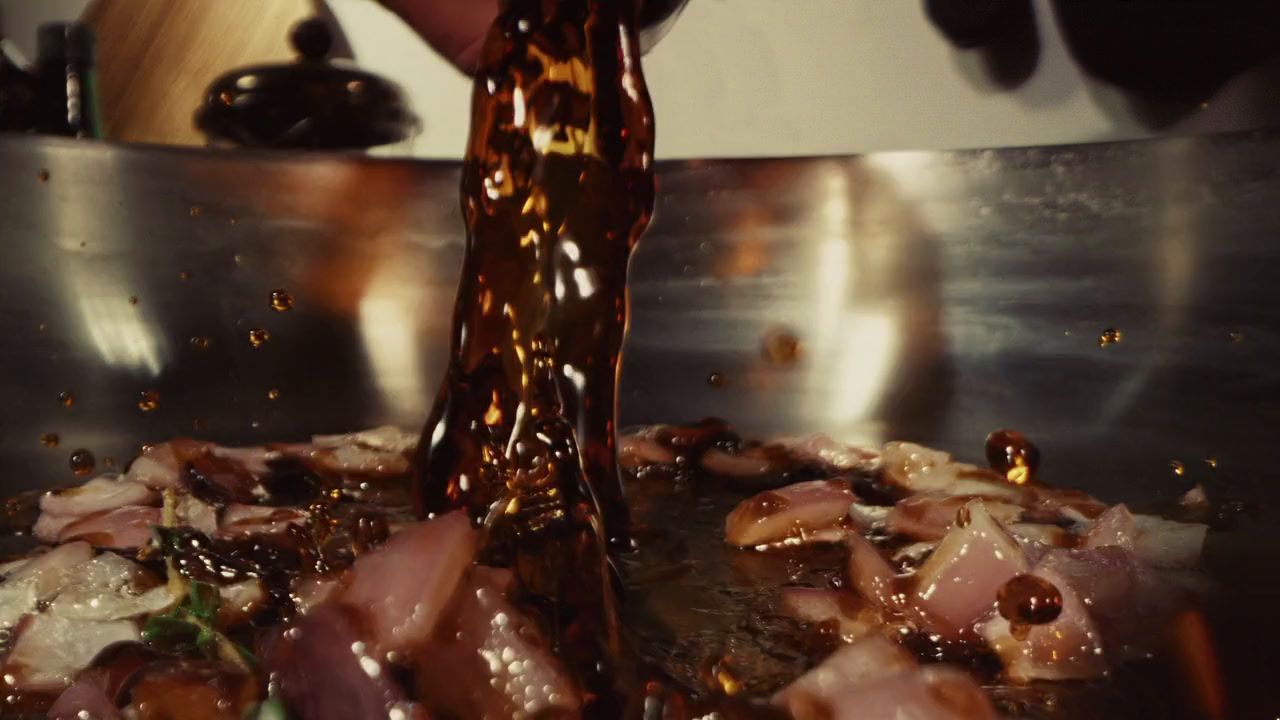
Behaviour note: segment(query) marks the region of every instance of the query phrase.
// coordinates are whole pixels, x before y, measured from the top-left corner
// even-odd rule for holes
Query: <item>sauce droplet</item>
[[[154,411],[159,407],[160,396],[158,392],[153,390],[147,390],[140,393],[140,397],[138,401],[137,406],[142,412],[147,413]]]
[[[1099,347],[1105,347],[1114,344],[1120,343],[1123,339],[1123,332],[1115,328],[1105,328],[1098,338],[1098,343]]]
[[[995,471],[1004,475],[1008,482],[1019,485],[1025,484],[1033,479],[1040,463],[1040,453],[1037,446],[1021,433],[1010,429],[1000,429],[988,435],[985,445],[985,454],[990,467]]]
[[[795,334],[784,328],[775,328],[765,334],[762,345],[762,354],[767,361],[776,366],[783,367],[794,365],[799,359],[801,352],[801,342]]]
[[[233,257],[234,263],[238,265],[243,263],[243,256],[237,253]]]
[[[1172,472],[1175,476],[1183,476],[1186,472],[1186,468],[1183,462],[1176,460],[1171,460],[1169,465]]]
[[[57,397],[59,404],[66,408],[71,408],[75,402],[75,397],[73,393],[69,391],[63,391],[58,394]]]
[[[1209,467],[1215,469],[1218,467],[1218,461],[1216,457],[1211,456],[1204,459],[1204,463]]]
[[[46,169],[42,169],[38,174],[38,179],[40,183],[47,183],[50,179],[51,176],[49,171]]]
[[[1033,575],[1022,574],[1012,578],[1001,587],[997,595],[997,608],[1000,615],[1014,625],[1042,625],[1052,622],[1058,618],[1063,608],[1063,597],[1058,588],[1048,581]]]
[[[277,400],[280,396],[280,390],[277,388],[271,388],[267,393],[267,398],[272,401]]]
[[[281,289],[276,289],[271,291],[270,300],[271,307],[278,312],[285,312],[293,309],[294,300],[293,296],[285,290]]]
[[[260,422],[257,420],[252,420],[250,424],[252,429],[256,429],[260,427]]]
[[[193,219],[201,216],[203,211],[201,206],[196,205],[190,207],[190,215]]]
[[[716,389],[724,387],[726,381],[725,374],[718,372],[711,372],[707,377],[707,384]]]
[[[192,336],[189,341],[190,345],[195,349],[199,351],[206,351],[212,346],[212,339],[206,336]]]
[[[128,299],[129,304],[132,305],[137,305],[138,303],[138,298],[135,296],[130,296]]]
[[[83,477],[93,472],[97,461],[89,450],[81,448],[72,452],[69,459],[70,468],[77,477]]]
[[[179,278],[183,281],[187,281],[191,279],[192,273],[188,270],[182,270],[179,274]]]
[[[1235,343],[1240,343],[1243,339],[1243,333],[1236,331],[1232,331],[1228,333],[1228,338],[1230,342]]]
[[[40,436],[40,441],[43,446],[50,449],[55,448],[59,445],[60,441],[59,435],[55,433],[45,433]]]
[[[249,330],[248,335],[249,342],[253,348],[260,348],[270,339],[270,335],[267,330],[260,328],[254,328]]]

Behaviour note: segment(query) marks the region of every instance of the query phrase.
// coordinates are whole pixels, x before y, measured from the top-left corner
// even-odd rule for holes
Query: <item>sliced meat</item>
[[[819,480],[794,484],[759,494],[742,502],[729,515],[726,521],[726,536],[729,543],[739,547],[753,547],[784,542],[797,544],[823,540],[838,540],[844,536],[842,525],[848,515],[850,506],[856,498],[846,482],[836,480]]]
[[[183,464],[182,481],[187,490],[201,500],[219,507],[234,503],[251,504],[269,495],[256,475],[239,462],[219,455],[212,451],[193,458]]]
[[[177,601],[163,585],[138,564],[109,552],[104,552],[75,568],[67,584],[52,602],[47,612],[69,619],[105,621],[127,619],[164,611]]]
[[[487,581],[502,578],[491,573],[475,573],[459,591],[455,613],[418,656],[417,686],[430,710],[449,717],[491,719],[548,717],[577,718],[582,703],[577,687],[551,651],[535,625],[504,597],[502,590]]]
[[[852,642],[875,632],[880,625],[879,613],[873,610],[853,592],[803,587],[787,587],[782,590],[780,600],[781,609],[788,615],[804,622],[832,632],[845,642]]]
[[[999,588],[1013,576],[1027,572],[1029,568],[1019,546],[990,514],[982,500],[974,500],[963,506],[969,521],[951,530],[915,575],[915,589],[910,600],[913,609],[932,631],[947,637],[956,637],[966,632],[994,607]]]
[[[783,439],[777,443],[800,461],[829,467],[842,472],[857,471],[870,472],[878,467],[880,459],[880,451],[839,442],[825,434],[820,433],[798,438]]]
[[[177,489],[181,486],[180,476],[183,466],[191,460],[211,453],[214,447],[212,444],[183,438],[178,438],[168,442],[144,447],[141,454],[131,463],[125,475],[126,480],[140,483],[156,490]]]
[[[20,567],[10,573],[5,579],[5,585],[16,584],[28,581],[34,582],[38,595],[42,598],[51,597],[67,583],[73,569],[91,559],[94,554],[93,548],[86,542],[69,542],[36,556]]]
[[[912,443],[902,442],[890,442],[883,447],[881,457],[884,475],[887,481],[912,493],[930,492],[948,494],[958,494],[997,498],[1018,498],[1023,493],[1021,489],[1008,483],[996,473],[970,465],[956,462],[950,454]]]
[[[127,506],[90,515],[69,524],[59,533],[58,541],[64,543],[74,540],[83,540],[97,547],[123,550],[140,548],[149,544],[152,539],[152,527],[161,524],[161,509],[152,507]]]
[[[708,472],[718,476],[740,479],[774,475],[780,470],[772,456],[763,448],[747,448],[735,454],[719,448],[712,447],[704,452],[701,459],[701,466]]]
[[[347,585],[337,600],[363,614],[371,630],[373,643],[380,653],[406,649],[424,642],[428,639],[457,588],[476,551],[476,537],[466,513],[460,511],[412,525],[397,533],[384,545],[358,558],[351,569]]]
[[[408,702],[384,663],[371,653],[367,639],[357,629],[357,623],[341,608],[331,604],[317,608],[299,619],[270,643],[263,654],[263,668],[274,676],[279,695],[290,711],[290,716],[306,720],[346,720],[396,717],[424,719],[421,709]]]
[[[114,643],[140,640],[140,633],[135,623],[126,620],[106,622],[70,619],[49,613],[33,616],[18,625],[15,644],[4,662],[4,672],[14,678],[8,685],[16,690],[46,692],[63,690],[78,672],[89,664],[100,651]]]
[[[231,461],[239,465],[255,477],[259,478],[268,474],[271,470],[269,463],[284,457],[284,452],[264,447],[247,447],[239,448],[213,447],[211,453],[216,457]]]
[[[159,496],[156,491],[142,484],[122,479],[118,476],[102,476],[90,480],[81,486],[46,493],[40,498],[39,505],[42,513],[57,516],[82,516],[101,511],[113,509],[128,505],[150,505],[158,502]]]
[[[617,450],[619,465],[627,469],[634,469],[651,465],[674,465],[676,461],[676,454],[670,448],[663,445],[648,434],[641,433],[619,437]]]
[[[891,534],[918,540],[931,541],[941,540],[954,526],[958,512],[975,498],[971,496],[956,496],[928,493],[922,493],[907,498],[897,503],[887,515],[886,526]],[[988,500],[983,503],[985,508],[999,523],[1006,524],[1016,522],[1023,512],[1020,506],[1000,501]]]
[[[305,525],[309,516],[303,509],[250,505],[230,505],[224,510],[217,536],[226,537],[249,534],[272,534],[286,531],[291,525]]]
[[[213,505],[206,503],[191,495],[183,493],[178,493],[174,505],[175,525],[191,528],[208,535],[214,534],[218,526],[218,515],[217,510]]]
[[[857,502],[850,505],[848,513],[854,527],[857,531],[865,534],[886,528],[890,513],[894,510],[894,505],[870,505]]]
[[[416,448],[419,438],[419,433],[406,431],[391,425],[386,425],[362,431],[335,435],[318,435],[312,437],[312,443],[317,447],[336,447],[346,445],[357,445],[376,450],[398,453],[410,453]]]
[[[346,434],[314,436],[310,446],[290,446],[281,448],[320,470],[342,474],[379,475],[401,475],[409,470],[409,455],[417,444],[418,436],[391,426],[384,426],[370,430]]]

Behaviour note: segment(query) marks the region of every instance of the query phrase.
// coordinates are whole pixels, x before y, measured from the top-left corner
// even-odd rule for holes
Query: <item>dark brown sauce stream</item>
[[[487,39],[473,93],[472,125],[460,192],[468,242],[456,304],[450,362],[415,460],[416,498],[421,516],[465,508],[485,533],[481,561],[514,568],[530,601],[544,612],[557,640],[557,650],[581,678],[589,699],[588,715],[618,717],[624,704],[640,702],[618,626],[615,582],[608,555],[629,547],[629,514],[618,473],[615,448],[616,380],[627,319],[626,274],[631,251],[649,222],[654,200],[653,113],[641,69],[632,0],[512,0],[505,4]]]

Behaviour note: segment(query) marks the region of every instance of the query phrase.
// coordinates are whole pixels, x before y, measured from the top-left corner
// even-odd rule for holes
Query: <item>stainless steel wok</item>
[[[1277,431],[1280,411],[1280,134],[1250,134],[1083,146],[803,159],[663,163],[658,215],[632,263],[632,322],[621,397],[623,425],[721,416],[756,436],[822,431],[851,440],[917,439],[979,461],[983,437],[995,427],[1016,427],[1041,444],[1045,480],[1082,487],[1110,500],[1148,505],[1173,501],[1196,480],[1208,482],[1255,503],[1261,514],[1212,537],[1207,563],[1228,586],[1215,618],[1240,707],[1276,713],[1280,662],[1273,608],[1280,596],[1276,572]],[[389,423],[420,425],[442,368],[462,236],[455,164],[134,148],[27,138],[0,138],[0,468],[7,493],[73,482],[67,457],[80,447],[122,466],[141,443],[188,433],[228,443],[254,443]],[[797,337],[802,347],[796,362],[769,361],[761,348],[771,334]],[[274,288],[293,294],[294,309],[277,313],[268,302]],[[158,408],[145,413],[137,403],[148,390],[159,394]],[[1102,348],[1098,337],[1111,327],[1123,340]],[[248,334],[259,327],[271,337],[255,349]],[[43,433],[60,435],[56,449],[41,445]],[[57,400],[64,390],[75,395],[69,409]]]

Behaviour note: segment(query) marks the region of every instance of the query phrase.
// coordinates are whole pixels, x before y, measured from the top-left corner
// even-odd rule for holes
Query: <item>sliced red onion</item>
[[[317,608],[280,633],[264,652],[263,665],[272,675],[281,698],[289,709],[291,716],[309,720],[344,720],[401,717],[406,719],[421,720],[426,717],[419,705],[407,703],[403,692],[392,678],[388,666],[372,651],[372,643],[357,630],[357,625],[341,607],[328,604]]]
[[[578,688],[554,655],[534,624],[506,599],[499,588],[487,583],[493,578],[505,583],[510,578],[483,572],[473,575],[458,591],[456,611],[418,656],[418,688],[430,708],[451,718],[576,717],[582,703]]]
[[[1182,523],[1146,515],[1132,515],[1124,504],[1113,507],[1096,519],[1084,539],[1084,548],[1116,546],[1132,551],[1143,563],[1158,568],[1181,569],[1194,567],[1199,560],[1208,529],[1207,525],[1196,523]]]
[[[947,637],[954,637],[965,632],[994,607],[999,588],[1013,576],[1027,572],[1028,566],[1019,546],[990,514],[982,500],[974,500],[964,506],[969,522],[950,531],[915,575],[915,589],[910,601],[911,605],[932,631]]]
[[[348,583],[338,598],[340,602],[362,612],[373,634],[372,638],[380,652],[400,650],[423,643],[430,636],[455,592],[476,551],[476,537],[466,513],[459,511],[410,526],[392,536],[384,545],[358,558],[351,569]]]
[[[950,668],[934,666],[919,669],[909,654],[889,641],[877,636],[870,636],[838,650],[817,667],[774,696],[774,703],[785,707],[796,720],[995,720],[997,715],[982,690],[967,674]]]
[[[869,610],[866,604],[856,594],[846,591],[801,587],[787,587],[782,590],[780,600],[781,609],[787,614],[803,622],[815,625],[832,625],[840,638],[846,642],[852,642],[873,633],[880,625],[878,613]]]
[[[855,533],[848,536],[847,543],[850,553],[848,574],[852,588],[865,599],[881,609],[893,611],[900,609],[905,597],[901,590],[901,580],[881,554],[879,550],[863,537]]]

